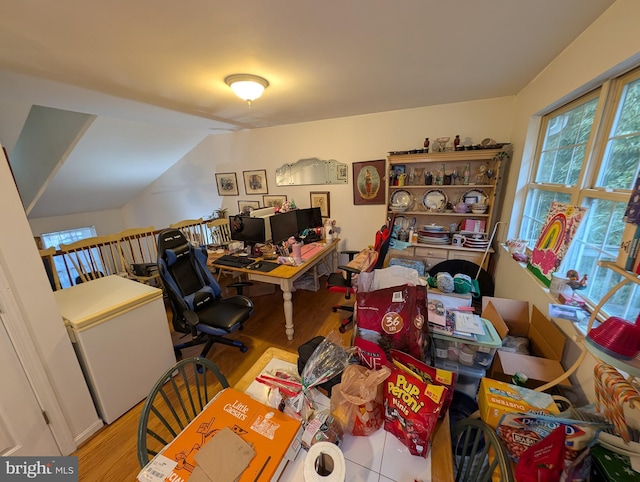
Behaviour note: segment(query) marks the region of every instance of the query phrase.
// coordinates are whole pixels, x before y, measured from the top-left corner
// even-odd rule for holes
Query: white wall
[[[636,0],[618,0],[524,89],[517,95],[511,137],[514,144],[514,155],[506,188],[505,206],[514,206],[513,212],[517,213],[522,203],[523,185],[531,166],[531,154],[534,148],[536,129],[539,120],[535,117],[558,105],[558,101],[587,91],[597,83],[598,79],[614,73],[621,72],[639,61],[640,43],[640,31],[637,26],[637,20],[640,16],[640,3]],[[501,252],[496,271],[496,296],[525,299],[547,312],[550,299],[537,281],[505,254]],[[587,397],[593,401],[592,373],[594,360],[589,355],[578,373]],[[511,209],[503,209],[501,220],[511,221],[509,228],[513,237],[516,232],[518,221],[517,217],[511,218]],[[569,346],[570,358],[575,358],[576,349]]]
[[[285,126],[211,135],[160,178],[140,196],[126,206],[124,216],[128,225],[147,225],[164,226],[182,219],[206,216],[220,206],[227,207],[231,214],[237,212],[237,200],[262,200],[262,196],[246,196],[244,189],[242,170],[267,169],[269,194],[283,194],[294,200],[299,207],[309,207],[309,191],[330,191],[331,216],[341,229],[340,236],[344,241],[342,249],[358,249],[374,242],[374,233],[385,221],[386,205],[358,206],[353,205],[353,188],[351,167],[348,185],[323,185],[280,187],[275,186],[275,169],[284,164],[311,157],[336,160],[350,165],[355,162],[379,159],[385,159],[388,151],[421,147],[425,137],[454,136],[458,134],[469,142],[478,143],[488,136],[502,142],[510,142],[513,97],[486,100],[388,112]],[[216,172],[236,172],[241,195],[218,197],[214,176]]]
[[[123,212],[121,209],[109,210],[48,217],[28,219],[33,235],[38,236],[44,233],[67,230],[83,227],[91,226],[95,226],[97,235],[100,236],[117,233],[126,228],[123,218]],[[136,225],[137,228],[142,225]]]
[[[9,283],[18,303],[22,317],[28,325],[38,352],[68,423],[70,431],[77,442],[84,440],[102,426],[95,409],[87,386],[66,330],[38,252],[13,180],[4,156],[0,155],[0,224],[11,229],[0,229],[0,262],[8,276]]]

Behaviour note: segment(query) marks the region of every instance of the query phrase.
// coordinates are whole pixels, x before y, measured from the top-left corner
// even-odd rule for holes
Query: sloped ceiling
[[[45,187],[30,216],[39,217],[121,207],[210,133],[278,125],[392,110],[515,95],[615,1],[613,0],[547,0],[525,1],[501,0],[364,0],[319,2],[272,0],[170,2],[166,0],[87,2],[27,0],[0,4],[0,140],[11,152],[31,104],[97,116]],[[223,81],[228,74],[250,72],[267,78],[271,85],[250,110],[236,98]],[[116,175],[107,177],[99,165],[107,165]]]

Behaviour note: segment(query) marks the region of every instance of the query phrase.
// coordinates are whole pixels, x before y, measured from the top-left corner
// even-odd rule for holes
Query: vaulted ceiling
[[[501,0],[364,0],[311,2],[285,0],[224,2],[217,0],[181,2],[154,0],[91,2],[27,0],[0,4],[0,140],[12,156],[32,104],[96,116],[69,150],[30,210],[32,218],[121,207],[165,171],[208,134],[433,105],[515,95],[615,1],[611,0],[547,0],[525,1]],[[233,73],[253,73],[267,78],[271,85],[250,109],[230,91],[223,78]],[[64,203],[65,194],[80,184],[98,186],[78,191],[85,197]],[[107,179],[96,163],[107,164],[122,174],[119,179]],[[150,139],[165,138],[165,144],[156,147]],[[121,183],[131,168],[130,185]]]

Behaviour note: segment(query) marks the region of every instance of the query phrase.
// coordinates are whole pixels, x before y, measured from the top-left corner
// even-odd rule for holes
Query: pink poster
[[[571,241],[587,209],[583,207],[570,205],[557,202],[553,202],[532,253],[530,261],[527,266],[546,286],[550,286],[553,272],[558,269],[567,251]]]

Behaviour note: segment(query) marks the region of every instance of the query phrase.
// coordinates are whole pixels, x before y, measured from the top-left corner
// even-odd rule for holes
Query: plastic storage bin
[[[458,363],[444,359],[436,358],[435,363],[436,368],[444,369],[457,373],[456,381],[454,385],[454,390],[462,392],[476,400],[478,390],[481,379],[486,376],[486,370],[474,368],[462,365]]]
[[[477,340],[469,340],[453,336],[444,335],[439,333],[432,333],[436,347],[435,354],[436,361],[446,360],[457,363],[462,366],[482,370],[488,369],[491,365],[494,356],[498,348],[502,347],[502,341],[491,322],[487,319],[481,318],[486,335],[477,336]]]

